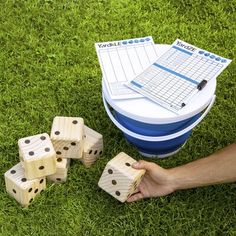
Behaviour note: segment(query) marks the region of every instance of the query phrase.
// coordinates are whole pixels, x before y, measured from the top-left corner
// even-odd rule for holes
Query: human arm
[[[210,185],[223,183],[227,183],[236,181],[236,144],[232,144],[227,147],[204,158],[202,158],[184,165],[169,169],[165,169],[151,162],[141,161],[138,162],[133,165],[133,168],[140,169],[146,169],[146,173],[141,182],[138,188],[138,192],[132,195],[127,201],[130,202],[138,200],[144,198],[153,197],[164,196],[178,190]]]

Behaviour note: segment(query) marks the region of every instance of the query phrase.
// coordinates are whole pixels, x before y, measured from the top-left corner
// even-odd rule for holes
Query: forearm
[[[236,181],[236,143],[229,146],[205,158],[202,158],[182,166],[170,169],[169,170],[171,180],[170,180],[173,184],[175,190],[191,188],[202,186],[217,184],[222,183],[227,183]]]

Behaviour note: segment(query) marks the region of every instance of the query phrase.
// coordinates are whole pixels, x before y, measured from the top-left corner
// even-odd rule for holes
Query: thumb
[[[133,162],[132,167],[135,169],[144,169],[148,171],[149,171],[153,170],[155,163],[149,162],[142,160],[139,161],[134,163]]]

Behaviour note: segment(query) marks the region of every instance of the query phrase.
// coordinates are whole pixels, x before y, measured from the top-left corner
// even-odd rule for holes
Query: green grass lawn
[[[136,203],[122,204],[97,187],[98,180],[107,162],[119,152],[123,151],[137,159],[142,158],[135,149],[126,142],[122,134],[109,120],[103,107],[101,95],[101,73],[94,46],[94,42],[115,40],[152,35],[156,43],[170,44],[177,38],[234,60],[236,49],[236,0],[219,1],[209,0],[164,0],[108,1],[102,0],[72,1],[33,0],[29,1],[0,1],[0,152],[0,235],[144,235],[236,235],[236,183],[181,191],[165,197],[144,200]],[[50,131],[52,121],[55,115],[83,117],[86,124],[104,135],[105,152],[102,158],[88,170],[79,162],[73,161],[69,172],[68,181],[62,185],[49,184],[46,190],[26,209],[22,209],[20,205],[6,193],[3,174],[19,161],[17,140],[23,137]],[[185,146],[177,155],[163,160],[151,159],[164,167],[173,167],[207,155],[235,141],[236,133],[236,89],[235,60],[217,79],[216,103],[207,118],[196,128]]]

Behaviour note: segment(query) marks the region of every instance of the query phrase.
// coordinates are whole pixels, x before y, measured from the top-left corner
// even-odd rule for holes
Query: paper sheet
[[[138,93],[124,85],[127,82],[132,79],[153,63],[157,59],[157,55],[155,50],[155,46],[152,37],[148,35],[148,37],[139,38],[123,40],[109,42],[95,43],[96,50],[99,60],[105,83],[110,96],[113,99],[122,99],[142,97],[141,93]]]
[[[176,113],[185,106],[188,105],[196,93],[200,92],[202,85],[207,85],[207,83],[210,79],[215,78],[228,66],[231,60],[219,56],[202,49],[196,47],[178,39],[177,39],[168,50],[151,65],[132,80],[126,84],[127,86],[156,102],[160,105]]]

